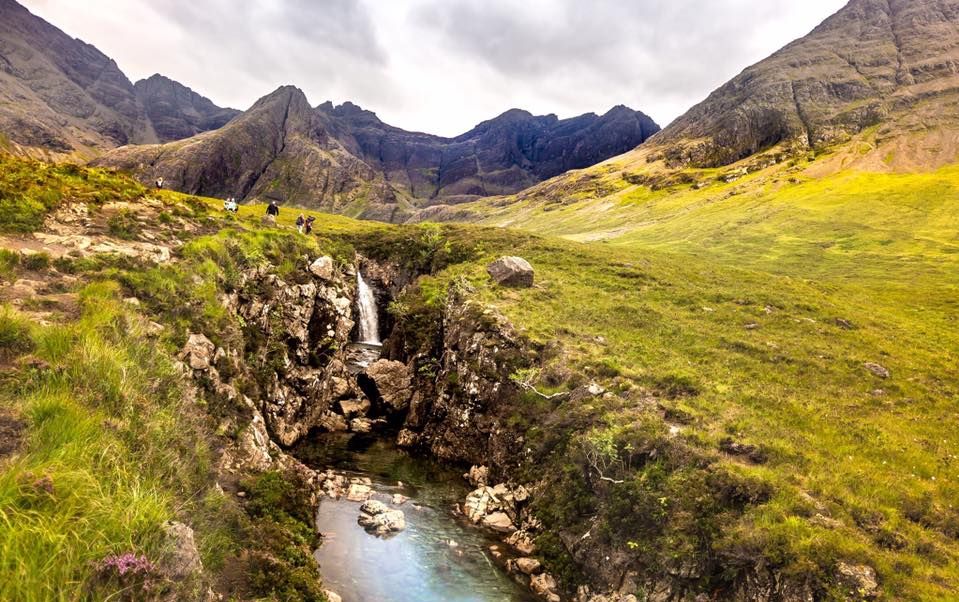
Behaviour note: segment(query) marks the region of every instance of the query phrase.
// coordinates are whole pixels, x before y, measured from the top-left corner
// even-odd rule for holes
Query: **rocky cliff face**
[[[134,89],[137,99],[142,106],[160,142],[165,142],[187,138],[203,132],[220,128],[241,112],[237,110],[218,107],[213,102],[181,84],[156,73],[149,78],[136,82]]]
[[[14,0],[0,0],[0,132],[12,145],[12,150],[33,154],[51,152],[56,154],[90,156],[103,150],[126,144],[140,144],[185,137],[223,123],[230,110],[219,109],[181,85],[169,80],[152,78],[137,89],[121,71],[115,62],[91,45],[74,38],[34,15]]]
[[[854,0],[804,38],[793,42],[764,61],[751,66],[666,128],[655,140],[670,163],[712,167],[732,163],[778,143],[798,151],[841,141],[869,127],[881,124],[883,137],[946,123],[955,125],[959,117],[951,107],[959,95],[959,74],[955,67],[959,54],[959,0]]]

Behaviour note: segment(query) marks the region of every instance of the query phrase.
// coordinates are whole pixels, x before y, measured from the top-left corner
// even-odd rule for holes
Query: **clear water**
[[[343,436],[324,437],[297,452],[300,457],[315,467],[332,467],[343,473],[369,477],[380,500],[388,504],[392,494],[399,493],[412,498],[399,508],[405,512],[407,529],[386,540],[367,534],[357,523],[360,503],[326,499],[321,502],[317,515],[317,527],[324,537],[322,546],[315,552],[326,586],[340,594],[345,602],[526,602],[534,600],[527,590],[516,583],[493,563],[487,548],[493,541],[488,534],[462,520],[452,509],[468,492],[459,472],[425,460],[414,458],[383,441]]]
[[[358,328],[358,342],[373,345],[379,345],[381,342],[379,336],[378,311],[375,297],[373,291],[363,278],[361,272],[357,269],[357,299],[359,323]]]

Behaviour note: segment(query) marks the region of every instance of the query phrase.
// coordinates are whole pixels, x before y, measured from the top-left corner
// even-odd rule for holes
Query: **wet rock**
[[[327,411],[320,418],[317,425],[329,432],[344,432],[348,430],[349,426],[344,417],[335,413]]]
[[[530,588],[539,597],[550,602],[560,602],[561,598],[557,592],[557,584],[554,578],[549,573],[541,573],[530,578]]]
[[[877,363],[869,362],[863,364],[864,368],[878,378],[887,379],[891,377],[891,373],[888,369]]]
[[[532,537],[526,530],[519,530],[510,535],[505,541],[509,545],[516,549],[521,554],[528,556],[534,554],[536,551],[536,547]]]
[[[367,418],[355,418],[350,421],[350,431],[363,434],[370,433],[373,429],[373,421]]]
[[[331,590],[324,590],[324,594],[326,597],[328,602],[342,602],[342,598],[336,593]]]
[[[527,288],[533,286],[534,275],[534,271],[531,265],[523,258],[512,256],[505,256],[488,265],[487,270],[492,279],[499,285],[504,286],[522,288]]]
[[[486,486],[487,484],[489,469],[487,466],[478,466],[474,465],[470,469],[464,476],[473,487],[479,487]]]
[[[364,398],[365,399],[355,399],[341,400],[339,403],[340,409],[343,415],[349,418],[366,415],[370,408],[370,401]]]
[[[388,508],[384,503],[376,500],[367,500],[360,508],[360,515],[357,522],[368,531],[376,535],[384,536],[401,531],[405,528],[405,517],[402,511]]]
[[[334,275],[334,263],[332,258],[328,256],[323,256],[318,258],[310,264],[309,271],[315,276],[323,280],[329,281],[333,279]]]
[[[370,499],[373,493],[372,488],[368,485],[360,483],[352,483],[347,492],[347,499],[351,501],[357,501],[364,502]]]
[[[409,499],[408,497],[398,493],[392,495],[391,502],[392,504],[397,506],[405,504]]]
[[[189,366],[195,370],[204,370],[209,369],[216,349],[214,344],[203,334],[190,334],[188,340],[179,356],[180,360],[186,360]]]
[[[400,447],[413,447],[418,442],[418,435],[414,432],[408,429],[403,429],[397,434],[396,444]]]
[[[401,362],[383,359],[375,362],[368,368],[366,374],[373,382],[379,395],[385,404],[395,411],[400,411],[408,407],[412,396],[412,378],[408,367]]]
[[[880,593],[876,572],[873,568],[867,565],[854,565],[843,562],[839,562],[837,566],[837,577],[841,585],[846,589],[846,593],[854,599],[862,598],[871,600],[877,598]]]
[[[517,529],[508,515],[504,512],[493,512],[483,517],[481,521],[483,526],[495,531],[503,533],[511,533]]]
[[[542,565],[538,559],[527,557],[515,559],[515,568],[524,574],[529,575],[537,574],[542,571]]]

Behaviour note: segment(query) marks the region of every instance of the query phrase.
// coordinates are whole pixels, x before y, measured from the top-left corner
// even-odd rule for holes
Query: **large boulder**
[[[323,280],[329,281],[333,279],[334,273],[334,263],[332,258],[328,256],[321,256],[311,263],[309,270],[313,275]]]
[[[358,523],[370,533],[380,536],[384,536],[401,531],[405,528],[405,517],[402,511],[388,508],[383,502],[375,500],[368,500],[361,505]]]
[[[395,411],[400,411],[408,407],[412,396],[412,376],[407,366],[401,362],[382,359],[372,364],[367,370],[366,374],[376,387],[377,392],[388,407]]]
[[[188,340],[180,354],[179,358],[186,361],[193,370],[205,370],[210,369],[215,351],[215,345],[204,334],[190,334]]]
[[[507,256],[499,259],[489,265],[487,270],[491,277],[498,285],[511,287],[526,288],[533,286],[534,275],[534,271],[531,265],[523,258],[512,256]]]

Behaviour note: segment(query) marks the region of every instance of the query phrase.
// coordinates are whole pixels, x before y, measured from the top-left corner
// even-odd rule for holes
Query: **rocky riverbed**
[[[475,526],[457,510],[471,490],[459,471],[405,453],[386,441],[360,436],[337,435],[324,437],[296,450],[310,465],[330,467],[324,483],[330,483],[317,511],[317,528],[323,539],[315,554],[327,587],[347,602],[390,601],[525,602],[536,599],[504,570],[507,560],[489,530]],[[396,529],[396,520],[377,523],[376,519],[393,512],[402,516],[402,528]]]

